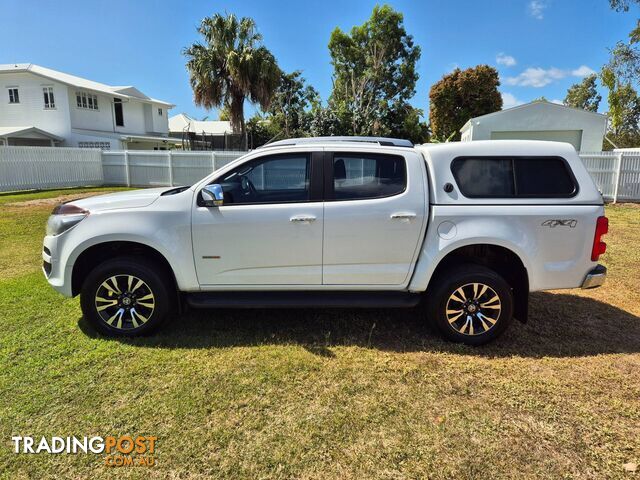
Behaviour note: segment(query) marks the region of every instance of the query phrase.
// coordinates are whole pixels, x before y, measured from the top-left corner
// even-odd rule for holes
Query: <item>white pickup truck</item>
[[[494,141],[415,146],[404,140],[366,137],[331,137],[283,140],[252,151],[189,187],[144,189],[75,200],[57,207],[49,219],[43,250],[43,270],[50,284],[65,296],[81,295],[81,306],[86,319],[103,334],[130,336],[148,333],[185,308],[352,307],[411,307],[426,300],[426,315],[448,339],[477,346],[502,334],[513,318],[526,322],[529,291],[599,286],[604,282],[607,270],[596,262],[607,246],[601,239],[608,229],[602,197],[574,149],[567,143],[525,141]]]

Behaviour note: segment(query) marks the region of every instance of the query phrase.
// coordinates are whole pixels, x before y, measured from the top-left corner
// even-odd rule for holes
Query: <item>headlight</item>
[[[89,215],[89,211],[86,210],[71,204],[63,204],[56,207],[53,211],[47,222],[46,233],[47,236],[54,236],[59,235],[73,227]]]

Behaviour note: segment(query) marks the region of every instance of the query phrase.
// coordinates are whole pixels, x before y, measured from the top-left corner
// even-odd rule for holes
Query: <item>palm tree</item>
[[[280,79],[280,70],[272,53],[261,44],[262,36],[257,32],[254,20],[246,17],[239,19],[233,14],[225,16],[216,13],[212,17],[204,18],[198,30],[204,39],[203,43],[197,42],[182,51],[188,60],[186,65],[190,75],[190,83],[193,90],[195,103],[208,109],[223,107],[228,110],[233,131],[245,135],[246,131],[243,106],[245,99],[260,106],[263,110],[268,108]]]

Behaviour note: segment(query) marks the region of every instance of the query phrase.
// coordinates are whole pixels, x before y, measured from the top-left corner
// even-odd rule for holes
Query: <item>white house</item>
[[[174,106],[170,103],[148,97],[133,86],[110,86],[32,64],[0,64],[0,145],[66,146],[109,149],[164,149],[171,145],[180,143],[168,136],[168,110]]]
[[[170,136],[181,140],[183,149],[198,150],[212,150],[245,149],[244,143],[240,144],[239,142],[243,137],[240,135],[234,135],[229,121],[209,120],[196,120],[184,113],[181,113],[169,118],[169,126]]]
[[[606,131],[607,123],[606,115],[569,107],[546,101],[540,100],[470,119],[461,129],[461,141],[466,141],[496,139],[527,139],[557,141],[570,143],[579,151],[601,151],[603,147],[603,139]]]
[[[204,120],[202,121],[196,120],[184,113],[180,113],[169,118],[169,131],[173,134],[178,135],[184,132],[192,132],[198,134],[217,135],[232,134],[232,129],[229,121],[218,121]]]

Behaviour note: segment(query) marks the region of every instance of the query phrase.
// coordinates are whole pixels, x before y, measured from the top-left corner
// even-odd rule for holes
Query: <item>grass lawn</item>
[[[640,462],[640,207],[629,205],[607,207],[610,220],[609,249],[604,259],[610,271],[606,286],[595,290],[536,293],[532,296],[529,324],[514,323],[506,335],[490,346],[475,349],[443,342],[419,318],[416,311],[215,311],[191,313],[175,320],[154,337],[125,341],[97,337],[82,319],[78,299],[64,299],[49,287],[40,271],[41,238],[52,203],[45,200],[71,191],[0,196],[0,476],[7,478],[194,478],[402,479],[407,478],[638,478],[628,464]],[[126,435],[157,435],[156,467],[106,468],[103,455],[15,455],[10,436]]]

